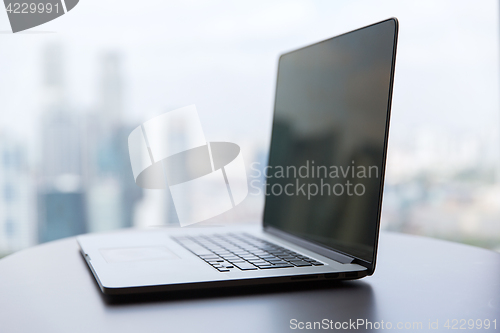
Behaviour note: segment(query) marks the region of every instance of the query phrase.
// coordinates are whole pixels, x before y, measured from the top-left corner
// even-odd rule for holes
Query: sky
[[[200,1],[170,1],[82,0],[73,10],[60,18],[23,33],[11,34],[5,10],[0,12],[0,131],[9,132],[36,150],[41,94],[41,52],[48,43],[60,43],[63,47],[68,96],[73,112],[90,112],[95,105],[98,94],[99,59],[106,52],[117,52],[122,56],[125,88],[125,120],[133,126],[171,109],[196,103],[207,139],[211,141],[230,141],[240,144],[244,151],[252,151],[254,146],[267,146],[270,134],[278,55],[282,53],[391,17],[399,18],[400,26],[390,137],[391,146],[403,146],[416,131],[422,129],[458,136],[484,137],[484,133],[498,133],[499,125],[499,10],[497,1]]]

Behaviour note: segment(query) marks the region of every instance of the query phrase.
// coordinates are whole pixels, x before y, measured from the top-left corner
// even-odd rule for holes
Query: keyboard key
[[[246,261],[240,258],[236,259],[232,259],[228,260],[229,262],[234,263],[246,262]]]
[[[240,256],[240,257],[246,260],[260,260],[260,258],[256,256],[250,255],[244,255]]]
[[[277,259],[277,257],[269,254],[267,255],[260,255],[259,257],[266,260],[273,259]]]
[[[214,254],[210,251],[200,246],[199,248],[192,247],[187,249],[189,250],[194,253],[194,254],[198,256],[207,255],[212,255]]]
[[[222,260],[222,258],[200,258],[208,262],[213,261]]]
[[[308,266],[312,266],[313,265],[305,261],[290,261],[292,264],[298,267]]]
[[[221,259],[208,259],[204,260],[210,263],[222,262],[225,260]]]
[[[289,264],[285,261],[281,260],[268,260],[269,262],[276,265],[277,264]]]
[[[268,266],[258,267],[261,269],[278,268],[287,268],[294,267],[294,266],[290,264],[285,264],[283,265],[279,264],[281,265],[276,265]]]
[[[244,263],[234,263],[235,266],[242,270],[256,270],[257,268],[257,267],[247,262],[242,262]]]
[[[218,255],[214,253],[211,252],[206,254],[200,255],[199,256],[203,258],[210,257],[218,257]]]
[[[239,259],[240,258],[234,255],[225,255],[221,257],[227,260],[235,259]]]
[[[231,255],[232,253],[228,251],[224,250],[225,251],[212,250],[214,253],[220,256],[227,255]]]

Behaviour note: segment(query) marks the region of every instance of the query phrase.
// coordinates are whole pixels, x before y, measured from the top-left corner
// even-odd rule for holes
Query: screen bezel
[[[370,262],[344,252],[326,246],[322,244],[303,239],[293,234],[270,225],[267,223],[265,211],[269,200],[265,200],[264,208],[263,225],[264,231],[284,239],[290,242],[315,252],[342,263],[356,263],[367,268],[368,275],[372,275],[375,269],[377,253],[380,224],[383,193],[388,143],[389,130],[392,102],[393,88],[397,42],[399,27],[398,19],[393,17],[355,30],[350,31],[316,43],[279,55],[278,70],[276,83],[274,109],[273,112],[273,125],[271,133],[271,143],[274,137],[274,126],[276,114],[276,107],[280,69],[281,58],[287,55],[318,44],[365,29],[390,21],[394,22],[394,35],[388,98],[386,122],[383,147],[383,154],[377,214],[377,220],[372,261]],[[270,147],[269,156],[273,153]]]

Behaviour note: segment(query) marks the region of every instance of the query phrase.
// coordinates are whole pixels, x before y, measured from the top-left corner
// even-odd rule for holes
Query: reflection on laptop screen
[[[373,262],[375,243],[379,224],[392,82],[393,60],[395,48],[396,21],[388,20],[283,55],[279,62],[274,119],[266,188],[266,203],[264,215],[264,227],[271,227],[369,262]]]

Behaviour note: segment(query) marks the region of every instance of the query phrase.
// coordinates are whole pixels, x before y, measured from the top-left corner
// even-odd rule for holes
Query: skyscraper
[[[92,112],[88,114],[85,129],[86,133],[85,140],[86,144],[85,153],[85,179],[88,189],[87,195],[89,222],[90,231],[100,231],[133,226],[134,205],[142,196],[142,190],[135,185],[130,165],[128,154],[127,138],[132,128],[123,122],[123,84],[121,58],[117,52],[109,52],[100,57],[98,79],[97,104]]]
[[[75,235],[86,231],[85,202],[84,188],[82,184],[81,153],[81,132],[79,115],[72,110],[66,98],[64,77],[62,49],[58,44],[51,44],[45,48],[43,56],[43,79],[42,94],[45,98],[42,102],[41,131],[41,170],[38,193],[39,239],[42,242]]]
[[[36,200],[34,180],[27,163],[25,146],[3,131],[0,134],[0,256],[16,251],[35,244],[36,242],[36,232],[35,213],[33,209]]]

